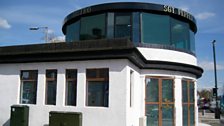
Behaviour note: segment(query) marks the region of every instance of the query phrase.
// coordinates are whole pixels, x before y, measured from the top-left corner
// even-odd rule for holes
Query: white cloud
[[[53,38],[49,41],[52,42],[65,42],[65,36],[58,36]]]
[[[0,28],[6,29],[10,29],[11,27],[11,26],[6,19],[4,19],[0,17]]]
[[[198,20],[204,20],[215,16],[217,14],[210,12],[202,12],[204,13],[200,13],[195,16]]]
[[[214,70],[214,65],[213,61],[202,61],[198,63],[200,67],[201,67],[205,70],[207,71],[211,71]],[[216,69],[219,70],[224,70],[224,65],[222,64],[216,64]]]
[[[48,34],[53,34],[54,32],[54,30],[50,29],[48,29]]]

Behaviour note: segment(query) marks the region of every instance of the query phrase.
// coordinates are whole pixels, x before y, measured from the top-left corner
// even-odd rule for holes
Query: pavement
[[[221,124],[220,119],[216,119],[214,118],[215,114],[208,111],[205,111],[204,115],[202,115],[202,112],[199,112],[199,116],[198,114],[199,120],[198,118],[199,122],[199,126],[224,126],[224,124]]]

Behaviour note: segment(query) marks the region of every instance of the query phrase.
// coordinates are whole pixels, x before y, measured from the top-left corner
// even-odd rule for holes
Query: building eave
[[[185,72],[193,74],[198,78],[203,74],[203,69],[197,66],[187,64],[170,62],[162,61],[156,61],[146,60],[142,54],[138,50],[129,39],[106,39],[102,40],[91,40],[79,42],[73,42],[49,43],[43,44],[27,45],[0,47],[0,64],[15,63],[24,63],[47,62],[71,61],[97,60],[116,59],[127,59],[141,69],[154,69],[165,70],[178,71]]]

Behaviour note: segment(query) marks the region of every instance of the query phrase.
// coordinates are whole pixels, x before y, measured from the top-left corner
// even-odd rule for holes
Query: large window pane
[[[189,36],[190,38],[189,31],[189,24],[186,23],[175,19],[173,18],[171,18],[171,31],[172,45],[176,47],[177,48],[183,49],[190,50],[190,43]]]
[[[188,88],[187,81],[184,81],[183,79],[182,84],[182,102],[184,103],[188,102]]]
[[[173,118],[174,120],[173,113],[173,105],[171,104],[163,104],[162,107],[162,122],[163,126],[173,126]]]
[[[105,68],[101,68],[103,69],[87,69],[86,73],[87,79],[87,101],[86,105],[89,106],[99,106],[108,107],[109,99],[109,69]]]
[[[66,105],[70,105],[74,106],[76,105],[77,89],[77,70],[73,69],[69,69],[67,70],[66,71]]]
[[[98,15],[90,16],[81,18],[81,25],[80,36],[80,40],[98,39],[100,39],[105,38],[106,22],[106,14],[100,14]]]
[[[78,21],[76,22],[71,24],[67,26],[66,33],[66,42],[71,42],[80,40],[79,39],[79,35],[80,25],[80,21]]]
[[[55,105],[56,103],[56,82],[54,81],[48,81],[47,84],[47,99],[46,104],[51,105]]]
[[[23,89],[22,87],[22,103],[29,104],[36,104],[36,93],[37,87],[36,82],[28,81],[24,81],[22,85]]]
[[[159,114],[158,105],[154,105],[150,104],[151,105],[146,105],[146,110],[147,122],[147,126],[158,126],[159,124],[158,125],[159,121],[158,123],[159,119]]]
[[[138,44],[140,41],[140,12],[133,12],[133,14],[132,18],[133,16],[132,21],[133,26],[132,29],[132,41],[136,44]]]
[[[194,32],[193,32],[190,30],[189,29],[190,33],[190,49],[194,54],[195,52],[195,36]]]
[[[88,82],[88,106],[108,106],[108,83],[106,82]]]
[[[183,126],[188,126],[188,105],[183,105]]]
[[[124,37],[131,38],[131,26],[132,28],[131,23],[131,13],[116,13],[115,16],[115,38],[119,38]]]
[[[146,84],[146,102],[158,102],[159,98],[158,100],[159,95],[158,97],[159,90],[158,85],[159,82],[158,79],[148,78],[147,77]]]
[[[170,27],[169,16],[154,14],[146,13],[142,13],[142,42],[144,43],[161,44],[166,45],[170,45]]]
[[[20,103],[29,104],[36,104],[36,100],[37,88],[37,78],[38,72],[35,70],[30,70],[28,71],[21,71],[21,94]]]
[[[57,70],[46,70],[46,104],[51,105],[56,105],[56,91],[57,87],[56,89],[57,85]]]
[[[190,95],[189,93],[190,98],[190,102],[193,103],[194,103],[194,84],[195,83],[191,82],[189,84]]]
[[[190,126],[194,126],[195,118],[195,112],[194,105],[190,105]]]
[[[162,79],[162,101],[165,102],[173,102],[173,80],[168,80],[164,79],[163,81]]]

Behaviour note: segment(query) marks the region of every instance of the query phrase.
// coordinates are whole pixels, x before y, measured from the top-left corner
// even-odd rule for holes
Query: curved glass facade
[[[107,12],[109,13],[104,13],[81,17],[71,24],[67,25],[66,30],[66,42],[71,42],[83,40],[105,39],[118,38],[128,38],[132,41],[137,45],[153,45],[157,47],[166,47],[170,49],[176,49],[190,52],[195,53],[194,31],[190,27],[189,23],[182,21],[168,15],[156,14],[144,12]]]

